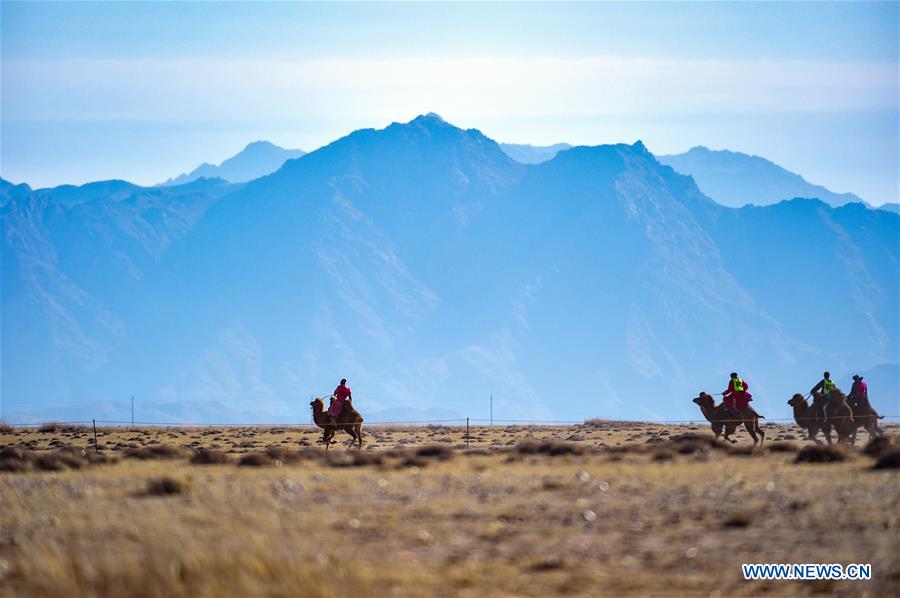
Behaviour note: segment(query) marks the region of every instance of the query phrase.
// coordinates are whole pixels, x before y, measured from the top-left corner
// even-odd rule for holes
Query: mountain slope
[[[245,185],[200,193],[193,204],[182,196],[102,201],[67,207],[40,195],[4,210],[3,395],[14,400],[33,397],[44,415],[55,398],[131,396],[159,414],[206,413],[201,405],[286,421],[307,421],[309,395],[329,393],[339,378],[348,377],[364,412],[421,413],[453,398],[453,411],[474,417],[487,415],[487,397],[493,394],[495,418],[570,419],[591,416],[682,419],[699,417],[690,399],[699,390],[720,391],[729,371],[738,370],[753,384],[758,408],[770,418],[787,413],[786,399],[826,368],[836,371],[864,370],[889,361],[897,352],[897,248],[900,244],[900,217],[856,204],[837,209],[807,199],[739,209],[720,206],[701,193],[692,179],[658,162],[641,143],[572,148],[536,165],[521,165],[476,129],[462,130],[431,114],[381,129],[359,130]],[[28,313],[34,314],[28,326],[17,324]]]
[[[807,182],[803,177],[787,170],[762,157],[724,150],[716,151],[698,145],[684,154],[658,156],[659,161],[674,168],[678,172],[693,177],[702,191],[722,205],[738,208],[746,204],[766,205],[797,197],[815,198],[835,207],[864,200],[851,193],[835,193],[821,186]]]
[[[167,180],[163,185],[181,185],[202,178],[220,178],[233,183],[246,182],[271,173],[277,170],[287,161],[304,155],[304,151],[297,149],[285,149],[266,141],[257,141],[247,145],[241,152],[227,159],[217,166],[207,163],[202,164],[191,172]]]
[[[125,198],[118,197],[119,184],[113,196],[71,203],[77,188],[65,189],[61,200],[54,190],[40,190],[11,199],[0,212],[3,225],[2,266],[2,324],[3,396],[26,397],[52,396],[61,401],[79,392],[92,392],[83,384],[86,373],[95,372],[111,361],[122,340],[128,337],[134,307],[139,304],[143,278],[158,265],[162,255],[174,240],[186,234],[210,204],[237,187],[216,179],[163,189],[148,189],[131,186],[135,191]]]

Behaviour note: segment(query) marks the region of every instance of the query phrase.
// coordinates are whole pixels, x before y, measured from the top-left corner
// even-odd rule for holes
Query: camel
[[[848,404],[851,408],[853,417],[852,420],[853,424],[850,443],[855,445],[857,429],[862,426],[867,432],[870,438],[873,439],[883,435],[883,431],[878,426],[877,419],[883,419],[871,405],[867,397],[858,399],[848,400]]]
[[[699,406],[704,416],[710,423],[716,440],[724,430],[723,439],[733,443],[738,442],[730,437],[742,423],[754,441],[754,449],[758,442],[761,447],[765,437],[765,433],[759,425],[758,420],[765,417],[760,415],[749,405],[736,415],[728,411],[724,403],[716,405],[713,397],[704,391],[692,400]]]
[[[348,446],[348,450],[357,442],[360,449],[363,445],[363,435],[362,430],[363,418],[353,406],[350,398],[345,400],[343,409],[338,417],[336,424],[331,424],[327,413],[324,408],[324,401],[320,398],[316,398],[309,404],[312,408],[314,421],[316,425],[323,429],[323,436],[322,441],[325,445],[326,453],[338,430],[344,430],[352,437]]]
[[[793,408],[794,419],[797,425],[807,431],[808,439],[819,444],[819,441],[815,437],[818,431],[822,430],[829,444],[832,444],[830,430],[830,426],[826,431],[823,426],[821,420],[816,418],[815,407],[809,405],[805,397],[797,392],[787,403]]]
[[[846,395],[836,387],[831,392],[831,396],[827,402],[826,409],[827,418],[823,419],[821,405],[823,401],[822,396],[819,392],[813,392],[812,411],[830,443],[830,429],[834,428],[838,436],[838,442],[843,442],[849,444],[852,433],[856,430],[857,426],[854,422],[853,412],[848,403]]]

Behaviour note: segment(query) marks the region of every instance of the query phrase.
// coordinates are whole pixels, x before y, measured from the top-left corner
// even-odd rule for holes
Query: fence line
[[[188,422],[165,422],[118,420],[101,420],[54,421],[23,423],[7,423],[11,427],[38,427],[48,425],[68,425],[89,424],[95,421],[99,424],[111,424],[125,426],[137,425],[173,427],[281,427],[302,428],[347,425],[339,423],[335,424],[327,423],[320,424],[310,423],[210,423]],[[477,418],[457,418],[453,419],[415,420],[363,422],[364,426],[383,425],[414,425],[456,423],[461,425],[467,422],[488,422],[492,420]],[[592,426],[589,420],[535,420],[493,419],[494,424],[555,425],[577,425]],[[621,425],[654,424],[708,424],[712,422],[705,420],[598,420],[598,423]],[[760,424],[780,422],[814,421],[816,418],[765,418]],[[714,423],[743,423],[743,419],[730,419],[728,420],[718,420]],[[900,419],[900,415],[883,415],[880,419]],[[847,419],[852,416],[834,416],[827,420]],[[856,416],[856,419],[868,419],[874,416]]]

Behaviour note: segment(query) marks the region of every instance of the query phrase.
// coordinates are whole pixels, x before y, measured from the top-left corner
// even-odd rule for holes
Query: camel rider
[[[739,412],[745,408],[752,399],[752,395],[748,392],[749,384],[740,378],[736,372],[731,372],[728,386],[723,393],[723,402],[730,411],[735,412]]]
[[[862,376],[854,375],[853,378],[854,381],[848,399],[848,404],[853,408],[857,408],[861,405],[868,404],[867,386]]]
[[[835,388],[835,383],[830,378],[830,373],[827,371],[823,373],[823,379],[820,381],[811,389],[810,394],[814,396],[819,391],[822,401],[822,410],[824,421],[827,421],[827,408],[828,402],[831,397],[832,392]]]
[[[336,388],[333,393],[334,400],[330,406],[329,411],[330,419],[330,423],[334,424],[337,423],[337,418],[343,410],[345,400],[352,399],[352,394],[346,379],[342,379]]]

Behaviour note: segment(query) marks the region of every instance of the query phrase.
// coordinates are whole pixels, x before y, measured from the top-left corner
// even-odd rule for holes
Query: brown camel
[[[733,443],[738,442],[730,437],[742,423],[754,441],[754,448],[758,442],[761,447],[766,435],[759,425],[758,420],[765,417],[760,415],[749,405],[737,414],[728,410],[724,404],[716,405],[713,397],[704,391],[692,400],[699,406],[704,416],[710,423],[716,440],[724,430],[723,439]]]
[[[851,421],[854,423],[851,435],[850,443],[855,445],[857,429],[862,426],[867,432],[870,438],[873,439],[883,435],[883,431],[878,426],[877,419],[883,419],[871,405],[867,397],[856,399],[848,399],[848,404],[852,411],[853,417]]]
[[[343,409],[335,424],[330,423],[330,419],[324,408],[324,401],[320,398],[315,398],[310,404],[312,408],[314,421],[316,425],[323,429],[323,436],[322,441],[325,445],[326,452],[338,430],[342,430],[346,432],[352,437],[348,449],[356,442],[361,450],[363,443],[363,435],[362,430],[363,418],[353,406],[350,398],[345,400]]]
[[[807,431],[809,440],[819,443],[815,436],[821,429],[828,443],[831,444],[830,426],[826,431],[823,426],[821,419],[816,417],[815,411],[815,407],[809,405],[805,397],[797,392],[788,402],[788,405],[792,406],[794,419],[797,425]]]
[[[830,429],[834,428],[838,436],[838,441],[849,445],[851,436],[857,427],[854,421],[853,412],[848,403],[846,395],[836,387],[832,390],[825,408],[825,419],[822,411],[823,396],[818,392],[811,393],[813,397],[812,410],[827,438],[830,438]]]

